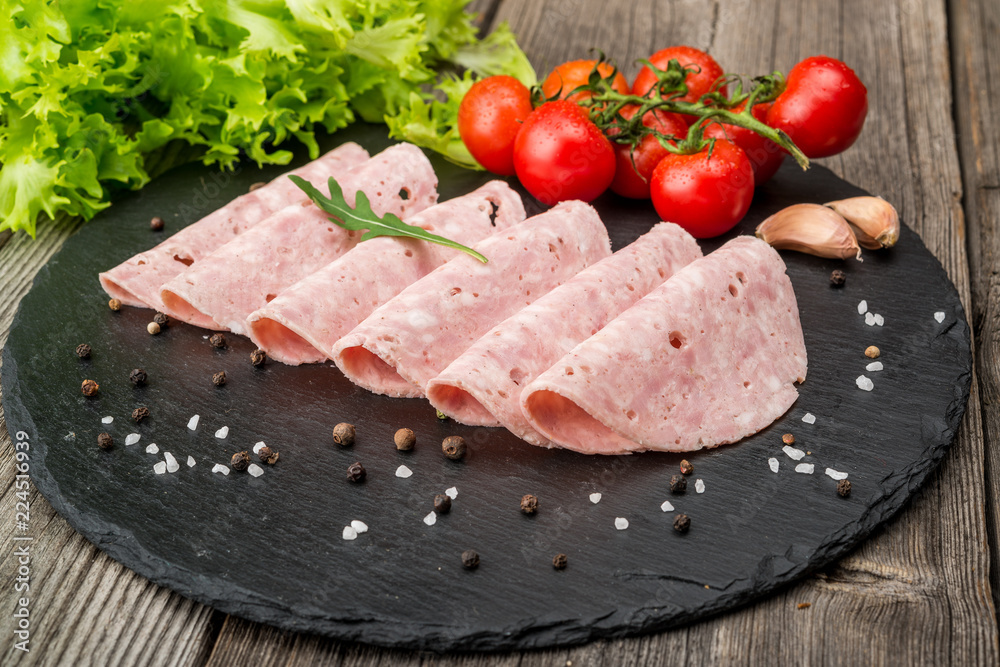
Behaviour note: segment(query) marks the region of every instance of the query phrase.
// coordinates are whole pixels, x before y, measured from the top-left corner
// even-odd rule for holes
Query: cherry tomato
[[[576,102],[591,97],[590,92],[579,92],[572,95],[568,94],[579,86],[587,83],[591,72],[597,60],[577,60],[565,63],[555,68],[544,81],[542,85],[542,90],[546,100],[559,94],[559,99],[568,99]],[[629,94],[629,87],[627,81],[622,73],[618,72],[612,81],[612,88],[621,94]],[[612,65],[605,62],[598,67],[598,71],[603,78],[610,75],[614,69]]]
[[[867,90],[853,70],[841,61],[824,56],[816,56],[804,60],[793,67],[788,74],[785,90],[777,97],[767,115],[767,123],[773,127],[783,130],[808,158],[820,158],[838,154],[852,145],[861,132],[868,109]]]
[[[565,200],[575,199],[591,201],[605,191],[612,181],[615,171],[615,155],[611,143],[589,118],[586,111],[574,102],[560,100],[543,104],[533,111],[523,123],[514,143],[514,164],[517,176],[526,189],[542,203],[552,205]]]
[[[643,138],[632,152],[630,145],[613,143],[617,165],[614,179],[611,184],[611,190],[622,196],[635,199],[650,199],[650,181],[654,168],[670,152],[659,143],[656,137],[650,135]],[[645,114],[643,125],[655,129],[664,134],[684,138],[689,130],[686,122],[677,114],[658,111]],[[635,105],[629,105],[621,110],[621,115],[629,120],[640,108]]]
[[[473,84],[460,103],[457,120],[460,137],[476,161],[489,171],[502,175],[514,175],[513,152],[514,140],[521,127],[521,123],[532,111],[530,92],[521,82],[510,76],[499,75],[485,78]]]
[[[780,166],[786,154],[778,145],[754,132],[744,128],[727,124],[711,123],[704,132],[705,138],[728,139],[742,149],[750,161],[753,169],[755,186],[759,186],[768,181],[776,172]],[[753,116],[758,120],[764,122],[771,103],[754,105]],[[732,110],[737,113],[742,111],[744,105],[740,105]]]
[[[675,46],[662,49],[647,59],[660,70],[666,69],[670,60],[675,59],[684,67],[696,67],[700,71],[689,73],[684,80],[689,92],[678,100],[694,103],[704,94],[711,91],[716,81],[725,74],[723,69],[711,56],[704,52],[689,46]],[[632,93],[644,97],[657,82],[656,74],[645,65],[639,72],[632,86]],[[682,116],[689,125],[697,121],[697,116]],[[719,91],[726,92],[726,87],[722,86]]]
[[[709,147],[690,155],[669,155],[658,164],[653,173],[651,184],[652,203],[661,219],[678,224],[697,238],[710,238],[727,232],[743,218],[750,206],[754,191],[752,167],[749,160],[740,148],[726,140],[717,140],[709,156]]]

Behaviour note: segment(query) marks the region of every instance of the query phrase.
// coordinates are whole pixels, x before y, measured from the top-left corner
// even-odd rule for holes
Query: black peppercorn
[[[231,458],[231,465],[234,470],[239,471],[245,471],[248,467],[250,463],[250,456],[246,450],[235,453]]]
[[[394,442],[397,450],[404,451],[408,451],[412,450],[415,444],[415,434],[410,428],[401,428],[394,434]]]
[[[355,462],[348,467],[347,474],[349,481],[358,483],[363,482],[366,478],[366,471],[363,465],[359,462]]]
[[[84,359],[88,359],[91,354],[91,345],[83,343],[76,347],[76,353],[79,358]]]
[[[850,496],[851,492],[852,486],[850,481],[846,479],[839,481],[837,487],[837,491],[840,496],[846,498]]]
[[[680,462],[679,467],[681,473],[686,476],[693,474],[693,465],[687,460],[685,459]]]
[[[276,463],[279,457],[279,453],[268,446],[264,446],[258,450],[257,454],[261,461],[270,465],[272,465]]]
[[[134,409],[132,413],[132,419],[138,423],[149,416],[150,412],[147,407],[142,407]]]
[[[434,498],[433,505],[434,511],[442,514],[447,513],[450,511],[452,504],[451,498],[445,494],[437,494]]]
[[[99,434],[97,440],[98,446],[102,449],[107,450],[112,448],[113,444],[113,440],[111,435],[105,432]]]
[[[452,460],[460,460],[464,458],[466,454],[467,448],[464,438],[460,436],[449,436],[444,439],[442,443],[442,450],[445,456]]]
[[[526,494],[521,498],[520,505],[521,510],[524,514],[533,515],[538,511],[538,501],[537,497],[531,494]]]
[[[478,553],[473,550],[467,550],[462,552],[461,558],[463,567],[467,569],[476,569],[480,563],[480,559]]]
[[[565,553],[559,553],[554,556],[552,562],[553,567],[557,570],[562,570],[567,567],[568,559]]]
[[[335,443],[344,447],[351,447],[354,443],[356,434],[354,425],[347,423],[338,423],[333,430],[333,439]]]
[[[144,385],[147,381],[148,377],[146,371],[140,368],[137,368],[132,370],[129,377],[131,382],[135,385]]]
[[[94,381],[89,379],[85,379],[81,385],[81,390],[84,396],[91,397],[95,396],[99,389],[98,383]]]
[[[845,272],[839,269],[832,270],[830,277],[830,282],[831,286],[836,287],[840,287],[844,285],[846,281],[846,276]]]
[[[685,514],[679,514],[674,517],[673,526],[674,530],[679,533],[686,533],[689,531],[691,522],[689,517]]]
[[[167,315],[158,311],[154,316],[153,321],[163,329],[169,327],[170,321]]]
[[[215,333],[209,338],[209,342],[212,347],[219,349],[225,348],[227,343],[225,336],[221,333]]]
[[[256,367],[262,366],[266,360],[266,352],[261,349],[256,349],[251,353],[250,358],[251,364]]]
[[[156,216],[151,219],[150,224],[150,229],[153,231],[162,231],[164,228],[164,221],[160,216]]]
[[[227,377],[225,371],[220,371],[212,375],[212,380],[213,384],[218,387],[225,385],[227,381]]]
[[[672,475],[670,482],[670,491],[674,494],[681,494],[685,493],[687,486],[687,482],[686,478],[680,475]]]

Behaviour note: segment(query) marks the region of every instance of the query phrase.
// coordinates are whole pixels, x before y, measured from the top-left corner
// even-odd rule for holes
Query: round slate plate
[[[249,168],[228,176],[192,165],[175,170],[119,202],[79,231],[39,274],[16,317],[3,357],[3,400],[9,431],[28,436],[32,479],[48,500],[77,530],[121,563],[155,582],[223,611],[282,627],[393,647],[494,650],[550,646],[661,630],[747,603],[843,555],[903,505],[942,457],[960,422],[969,391],[971,358],[968,327],[956,292],[937,261],[907,227],[892,252],[866,252],[864,264],[784,253],[800,308],[810,364],[797,404],[770,428],[737,444],[688,455],[695,469],[685,495],[671,496],[667,485],[682,456],[656,453],[606,458],[527,446],[501,429],[472,428],[439,421],[426,401],[377,397],[353,386],[330,364],[291,368],[273,362],[258,370],[249,364],[250,342],[232,335],[227,350],[212,349],[202,330],[177,323],[155,338],[144,331],[152,313],[133,308],[110,312],[96,275],[164,238],[148,229],[149,218],[159,214],[172,232],[282,170]],[[789,165],[761,192],[737,233],[750,233],[763,216],[794,202],[821,202],[862,193],[820,166],[804,173]],[[607,196],[596,203],[618,249],[656,221],[651,206]],[[262,439],[281,452],[280,461],[257,479],[244,473],[212,474],[211,467]],[[471,190],[486,177],[438,162],[442,199]],[[375,152],[389,143],[379,128],[360,126],[326,141],[327,147],[351,137]],[[780,446],[782,433],[793,432],[816,473],[798,474]],[[444,459],[438,443],[449,434],[465,435],[471,450],[463,463]],[[433,496],[453,486],[459,490],[452,512],[425,526]],[[357,444],[350,450],[333,445],[330,429],[341,420],[357,424]],[[418,434],[414,453],[397,453],[392,433],[404,425]],[[850,499],[838,497],[826,467],[849,473],[854,489]],[[665,499],[692,518],[689,535],[672,531],[673,512],[660,511]],[[865,346],[880,346],[885,371],[866,372]],[[357,459],[369,470],[367,483],[348,483],[344,470]],[[528,492],[540,497],[537,517],[521,515],[518,499]],[[178,473],[154,475],[165,450],[182,462]],[[342,528],[356,518],[371,528],[352,542],[342,539]],[[882,326],[867,326],[857,307],[861,300],[886,319]],[[477,571],[462,570],[460,553],[477,549],[483,562]],[[134,389],[127,377],[134,366],[148,370],[149,385]],[[99,397],[86,400],[78,388],[85,377],[101,383]],[[841,266],[849,275],[844,289],[829,287],[829,272]],[[152,416],[137,427],[128,416],[136,406],[148,405]],[[114,450],[98,450],[95,437],[104,430],[115,436]],[[82,341],[94,346],[91,360],[78,361],[73,350]],[[875,382],[873,392],[859,391],[854,380],[864,372]],[[550,561],[560,551],[569,555],[568,569],[555,572]],[[214,388],[210,376],[221,369],[230,377],[226,387]],[[401,464],[414,471],[407,480],[394,475]],[[193,414],[202,416],[197,431],[185,427]],[[629,519],[628,530],[615,530],[616,516]],[[132,431],[142,435],[138,445],[123,445]],[[159,445],[160,455],[144,453],[150,442]],[[777,475],[768,468],[770,456],[781,464]],[[230,427],[227,439],[214,436],[221,426]],[[814,426],[802,422],[807,411],[817,417]],[[707,253],[725,239],[703,244]]]

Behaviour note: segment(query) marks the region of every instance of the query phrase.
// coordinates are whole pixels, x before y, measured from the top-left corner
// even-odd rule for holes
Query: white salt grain
[[[140,434],[136,433],[133,433],[126,436],[125,443],[126,446],[130,446],[136,444],[141,438]]]
[[[704,493],[705,489],[705,485],[702,479],[697,479],[695,483],[695,489],[698,494]]]
[[[872,381],[863,374],[856,379],[856,383],[859,388],[865,391],[872,391],[874,385]]]
[[[190,418],[187,427],[190,430],[196,430],[199,424],[200,416],[196,414]]]
[[[260,466],[254,463],[250,463],[246,471],[252,476],[256,478],[262,475],[264,471]]]
[[[859,314],[864,314],[866,313],[868,308],[866,300],[863,300],[858,304],[857,309]]]
[[[363,522],[359,520],[351,520],[351,527],[359,534],[364,533],[368,531],[368,526]]]
[[[866,370],[870,372],[875,372],[883,370],[883,364],[879,361],[869,363],[866,367]]]
[[[884,317],[880,314],[875,313],[874,317],[874,321],[877,326],[883,326],[884,324]]]
[[[835,470],[831,468],[826,468],[825,474],[835,480],[842,480],[848,478],[848,473],[844,472],[840,472]]]
[[[865,324],[869,326],[874,326],[877,320],[874,314],[868,311],[865,315]]]
[[[358,535],[357,531],[353,527],[349,526],[345,526],[343,530],[342,536],[344,540],[350,541],[356,539]]]
[[[103,424],[109,424],[113,423],[114,419],[114,417],[109,415],[102,418],[102,420],[101,420]]]
[[[413,473],[411,469],[404,465],[400,465],[397,469],[395,473],[396,476],[402,478],[409,478]]]
[[[453,500],[457,497],[458,493],[457,487],[452,487],[446,489],[445,494]]]
[[[808,424],[815,424],[817,418],[811,413],[807,413],[802,417],[801,421]]]
[[[674,511],[674,507],[670,501],[664,501],[660,507],[661,511],[665,512]]]
[[[808,474],[813,474],[815,468],[814,464],[808,463],[801,463],[795,466],[795,472],[799,473]]]
[[[805,455],[805,451],[786,445],[782,448],[785,454],[793,459],[797,461],[802,459]]]
[[[164,456],[166,463],[166,468],[168,472],[173,473],[179,470],[179,465],[175,458],[169,451],[164,452]]]
[[[161,461],[156,463],[153,467],[154,473],[158,475],[161,475],[165,473],[167,468],[165,463]]]
[[[227,466],[220,464],[215,464],[212,469],[211,473],[221,473],[225,475],[229,474],[230,470]]]
[[[156,454],[160,451],[158,447],[155,443],[151,443],[153,444],[148,445],[145,450],[147,454]]]
[[[266,446],[266,445],[263,441],[259,441],[261,442],[256,443],[253,448],[253,453],[255,454],[259,454],[259,452],[262,448]]]
[[[602,497],[602,493],[596,492],[589,495],[590,503],[591,501],[594,505],[595,504],[599,503]]]
[[[197,464],[196,463],[195,459],[191,456],[189,455],[186,462],[189,467],[193,467]]]
[[[934,318],[938,323],[942,323],[944,321],[946,314],[944,311],[939,311],[934,313]]]
[[[215,432],[215,437],[219,439],[226,439],[229,433],[229,429],[228,426],[224,426]]]
[[[615,525],[616,529],[620,530],[624,530],[628,528],[629,524],[628,519],[621,517],[617,517],[615,520]]]
[[[437,516],[436,512],[432,511],[422,519],[424,523],[429,526],[433,526],[437,520]]]
[[[768,463],[770,468],[773,473],[779,473],[780,464],[777,458],[772,457],[768,459]]]

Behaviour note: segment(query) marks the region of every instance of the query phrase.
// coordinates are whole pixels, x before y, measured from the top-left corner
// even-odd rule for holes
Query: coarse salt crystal
[[[875,313],[874,317],[874,321],[877,326],[883,326],[884,324],[884,317],[880,314]]]
[[[615,525],[616,529],[620,530],[624,530],[628,528],[629,524],[628,520],[623,517],[617,517],[615,520]]]
[[[364,533],[368,531],[368,526],[363,522],[359,520],[351,520],[351,527],[355,529],[358,534]]]
[[[866,367],[866,370],[870,372],[875,372],[883,370],[883,364],[879,361],[869,363]]]
[[[266,446],[265,442],[261,441],[257,443],[256,443],[253,448],[253,453],[255,454],[259,454],[259,452],[262,448]]]
[[[801,421],[808,424],[815,424],[817,418],[811,413],[807,413],[802,417]]]
[[[457,487],[452,487],[446,489],[445,494],[453,500],[457,497],[458,493]]]
[[[140,440],[141,436],[137,433],[133,433],[126,436],[125,445],[128,446],[136,444]]]
[[[180,467],[174,456],[168,451],[164,452],[164,456],[166,463],[166,468],[168,472],[173,473],[177,471]]]
[[[210,337],[207,335],[203,335],[202,338],[207,340]]]
[[[109,424],[113,423],[114,419],[114,417],[109,415],[102,418],[102,420],[101,420],[103,424]]]
[[[785,454],[791,458],[796,461],[801,460],[805,455],[805,451],[787,445],[782,448]]]
[[[696,492],[700,494],[705,492],[705,485],[702,479],[697,479],[695,483],[695,488]]]
[[[256,478],[262,475],[264,471],[260,466],[254,463],[250,463],[246,471],[252,476]]]
[[[229,433],[229,429],[228,426],[224,426],[215,432],[215,437],[219,439],[226,439]]]
[[[865,314],[868,308],[867,301],[863,300],[858,304],[857,309],[859,314]]]
[[[826,468],[825,474],[835,480],[842,480],[848,478],[848,473],[844,472],[840,472],[835,470],[831,468]]]
[[[666,512],[673,511],[674,507],[670,501],[664,501],[660,507],[661,511]]]
[[[195,459],[191,456],[189,455],[186,462],[189,467],[193,467],[197,464],[196,463]]]
[[[190,418],[188,423],[187,428],[192,431],[197,429],[200,420],[200,416],[196,414]]]
[[[795,472],[799,473],[808,474],[813,474],[815,468],[814,464],[808,463],[801,463],[795,466]]]
[[[396,476],[402,478],[409,478],[413,473],[411,469],[404,465],[400,465],[397,469],[395,473]]]
[[[944,311],[938,311],[934,313],[934,318],[938,323],[942,323],[944,321],[946,314]]]
[[[770,468],[773,473],[779,473],[780,464],[777,458],[772,457],[768,459],[768,463]]]
[[[227,466],[220,464],[215,464],[210,472],[215,473],[221,473],[225,475],[229,474],[230,470]]]
[[[868,311],[865,315],[865,324],[869,326],[874,326],[877,320],[874,314]]]
[[[432,511],[422,519],[424,523],[429,526],[433,526],[437,520],[437,516],[436,512]]]
[[[145,451],[149,454],[156,454],[160,451],[159,450],[158,446],[154,443],[152,443],[146,447]]]
[[[153,469],[155,474],[160,475],[164,474],[167,468],[166,463],[161,461],[154,464]]]
[[[357,531],[353,527],[349,526],[345,526],[343,530],[342,536],[344,540],[350,541],[356,539],[358,535]]]
[[[859,388],[866,391],[872,391],[874,385],[872,381],[864,375],[861,375],[856,379],[856,383]]]
[[[594,504],[599,503],[602,497],[602,493],[596,492],[589,495],[589,500]]]

